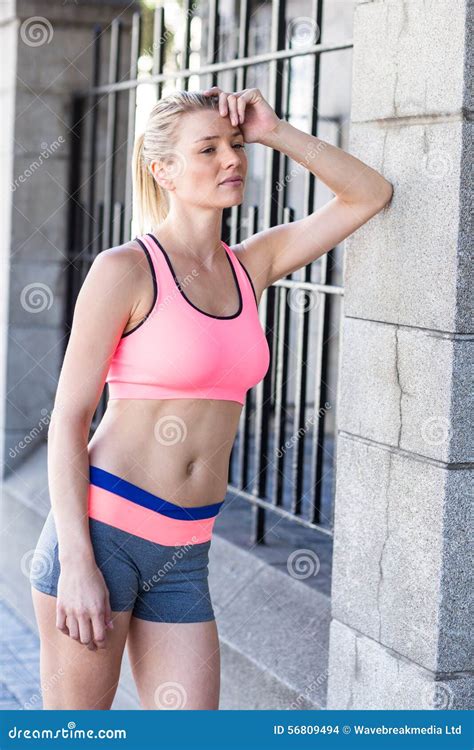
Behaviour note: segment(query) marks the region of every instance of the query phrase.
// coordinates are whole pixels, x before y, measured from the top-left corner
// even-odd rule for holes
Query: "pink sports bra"
[[[239,296],[239,310],[230,316],[215,316],[201,310],[188,299],[180,285],[166,251],[154,235],[148,234],[136,239],[146,253],[153,277],[154,295],[153,305],[146,317],[131,330],[122,335],[113,356],[106,378],[109,390],[109,398],[156,399],[194,398],[232,400],[244,405],[246,392],[265,376],[270,362],[269,347],[259,319],[256,295],[250,276],[234,252],[223,242]]]

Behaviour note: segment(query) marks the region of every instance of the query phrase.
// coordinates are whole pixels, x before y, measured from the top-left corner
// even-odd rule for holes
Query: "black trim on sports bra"
[[[222,320],[233,319],[237,317],[241,314],[243,307],[243,299],[237,275],[232,262],[226,249],[224,247],[228,262],[231,268],[235,284],[239,298],[239,307],[236,313],[228,316],[216,316],[201,309],[194,304],[185,294],[181,287],[176,275],[170,259],[165,249],[154,235],[150,233],[147,234],[161,250],[167,262],[177,288],[187,303],[199,312],[209,317]]]
[[[255,299],[256,304],[258,310],[258,303],[256,294],[253,282],[249,273],[245,266],[240,259],[236,256],[240,264],[244,270],[249,280]]]
[[[125,333],[122,334],[121,338],[125,337],[137,330],[147,319],[149,317],[155,306],[157,298],[157,281],[154,267],[149,251],[143,242],[139,239],[135,237],[135,241],[141,246],[145,253],[151,270],[152,275],[153,287],[153,301],[150,309],[144,318],[133,328]]]

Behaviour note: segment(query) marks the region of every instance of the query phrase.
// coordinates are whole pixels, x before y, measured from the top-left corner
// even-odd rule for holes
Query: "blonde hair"
[[[134,212],[137,218],[139,234],[155,230],[165,219],[169,210],[168,192],[157,183],[152,174],[150,167],[152,160],[166,160],[172,153],[177,139],[179,118],[181,114],[202,109],[213,109],[218,111],[218,96],[205,96],[203,93],[178,90],[160,99],[151,110],[144,132],[136,139],[133,154],[133,190]]]

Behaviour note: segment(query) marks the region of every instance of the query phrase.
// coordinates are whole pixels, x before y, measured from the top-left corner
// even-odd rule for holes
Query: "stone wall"
[[[469,272],[467,268],[468,233],[467,218],[472,188],[468,182],[469,136],[472,132],[472,102],[467,101],[467,55],[473,48],[465,1],[359,2],[355,14],[353,96],[350,150],[382,172],[395,185],[391,205],[354,235],[347,243],[344,325],[339,419],[328,702],[328,709],[384,709],[467,708],[472,661],[469,657],[468,603],[469,599],[468,528],[469,486],[472,481],[472,456],[469,452],[469,363],[472,358],[472,331],[469,327]]]

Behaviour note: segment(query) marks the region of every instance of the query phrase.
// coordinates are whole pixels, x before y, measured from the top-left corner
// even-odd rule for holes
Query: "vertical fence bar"
[[[326,380],[328,363],[326,342],[327,326],[327,307],[330,295],[325,295],[317,293],[316,302],[319,303],[316,329],[317,339],[315,348],[316,352],[316,361],[314,407],[316,415],[321,405],[326,399]],[[311,481],[310,488],[310,519],[320,519],[322,484],[322,468],[324,445],[324,417],[316,419],[313,423],[312,444],[313,448],[310,472]],[[321,60],[319,55],[315,55],[311,72],[314,101],[310,114],[311,134],[317,135],[318,130],[319,89]],[[319,38],[311,40],[316,43],[321,36],[323,20],[323,0],[313,0],[312,16],[315,20],[315,28],[319,30]],[[314,210],[315,204],[315,177],[307,170],[306,177],[308,192],[308,210]],[[320,265],[321,283],[327,278],[328,270],[328,256],[324,255],[319,261]],[[305,270],[305,280],[311,281],[311,266]],[[326,374],[323,379],[323,369]]]
[[[268,448],[271,389],[271,369],[257,387],[255,428],[256,432],[256,471],[257,483],[253,493],[265,498],[267,490]],[[266,149],[266,168],[264,218],[265,227],[276,225],[278,216],[279,194],[276,188],[276,180],[279,173],[280,153],[275,149]],[[282,79],[283,61],[274,59],[269,65],[269,102],[279,118],[282,110]],[[284,48],[286,0],[272,0],[272,23],[271,46],[272,51]],[[263,323],[271,355],[272,357],[273,334],[272,327],[275,289],[272,285],[264,290],[261,301]],[[254,504],[252,523],[252,537],[254,543],[263,543],[265,528],[265,510],[261,507]]]
[[[293,434],[298,436],[292,451],[292,497],[291,510],[296,515],[300,515],[303,490],[304,449],[306,434],[304,427],[305,421],[306,392],[307,378],[308,337],[309,329],[309,310],[312,305],[307,305],[307,299],[312,300],[312,293],[306,290],[299,290],[292,297],[293,302],[289,305],[297,311],[296,356],[296,372],[295,405],[293,429]]]
[[[181,60],[181,69],[184,70],[189,68],[190,54],[190,32],[194,1],[195,0],[185,0],[184,5],[185,17],[186,15],[183,36],[183,46]],[[189,90],[189,76],[185,76],[177,78],[177,83],[180,88],[185,90]]]
[[[62,352],[64,357],[69,339],[73,318],[74,304],[77,294],[77,257],[82,249],[82,233],[83,219],[81,207],[79,202],[81,179],[82,153],[81,152],[83,121],[84,101],[83,97],[73,97],[71,109],[70,146],[70,154],[68,184],[68,201],[67,266],[66,297],[64,315],[64,325],[65,335],[62,340]]]
[[[124,212],[124,238],[127,242],[131,237],[131,225],[133,205],[132,202],[132,158],[135,136],[135,123],[137,88],[132,86],[128,91],[128,108],[127,141],[126,172],[125,185]],[[131,43],[130,64],[130,80],[136,80],[138,72],[138,59],[140,48],[140,39],[141,21],[140,12],[135,12],[132,18]]]
[[[117,132],[117,93],[113,91],[108,93],[107,124],[104,184],[104,224],[102,249],[109,247],[111,242],[112,220],[112,209],[114,198],[115,155]],[[119,19],[113,19],[111,26],[111,34],[109,64],[109,83],[117,82],[119,77],[121,23]]]
[[[153,62],[152,71],[153,75],[160,75],[163,71],[165,51],[164,26],[164,6],[161,6],[155,9],[154,16],[153,39]],[[163,82],[158,82],[156,86],[157,101],[162,97]]]
[[[278,224],[285,221],[285,215],[288,215],[288,182],[285,178],[288,173],[289,160],[286,154],[281,154],[280,158],[278,180],[280,197],[281,199],[278,206]],[[291,93],[291,59],[284,62],[282,82],[282,114],[286,120],[289,116],[289,105]],[[286,304],[288,300],[288,292],[282,293],[279,289],[275,295],[275,305],[273,318],[274,344],[275,349],[279,348],[278,334],[281,329],[279,324],[280,316],[280,308],[281,304]],[[272,408],[275,408],[275,400],[277,396],[276,384],[277,378],[277,357],[274,357],[272,362],[271,377],[272,386],[270,395]],[[291,47],[291,41],[285,47]],[[288,33],[285,38],[288,39]]]
[[[299,312],[297,335],[297,372],[295,402],[294,431],[299,437],[295,444],[292,466],[292,512],[296,515],[301,515],[302,500],[304,488],[304,452],[307,436],[305,410],[307,399],[306,393],[307,379],[307,366],[310,311],[314,300],[313,293],[305,291],[300,293],[303,300],[309,300],[308,310],[305,303],[301,308]],[[310,125],[310,133],[315,135],[317,131],[317,118],[320,57],[316,55],[310,77],[310,83],[311,89],[314,93],[311,109],[309,113]],[[304,193],[305,215],[309,215],[314,210],[315,198],[315,176],[307,169],[304,174]],[[303,279],[306,283],[311,280],[312,264],[308,264],[303,271]],[[320,0],[316,0],[313,11],[318,14],[322,4]],[[318,328],[318,349],[321,345],[322,330]],[[324,257],[321,262],[325,262]]]
[[[91,119],[90,126],[89,155],[88,194],[88,222],[87,245],[88,252],[92,252],[95,242],[95,236],[97,228],[96,223],[96,178],[98,122],[99,100],[97,94],[93,94],[89,97],[90,107],[90,115]],[[101,38],[102,30],[100,26],[95,26],[94,31],[92,73],[93,87],[99,86],[100,76],[101,50]]]
[[[240,8],[240,17],[238,47],[238,53],[239,57],[244,57],[248,48],[248,0],[242,0]],[[241,225],[242,205],[232,206],[231,217],[231,224],[230,243],[237,244],[241,239]],[[245,87],[246,75],[246,67],[241,67],[236,69],[233,76],[234,80],[234,90],[240,90]]]
[[[314,435],[315,449],[311,465],[311,486],[312,490],[311,521],[319,524],[321,520],[321,506],[323,487],[323,461],[326,441],[325,426],[326,403],[328,395],[329,354],[331,324],[333,315],[333,306],[335,302],[332,294],[321,294],[321,305],[319,309],[318,329],[322,330],[322,342],[316,367],[316,385],[314,399],[315,408],[321,415],[314,423]],[[321,284],[332,285],[334,280],[335,254],[335,247],[326,254],[326,262],[323,269],[324,275],[321,279]],[[336,441],[334,441],[332,464],[335,468],[336,454]],[[338,127],[338,136],[336,145],[341,146],[341,139],[340,128]],[[331,507],[332,511],[334,507],[334,485]]]
[[[121,202],[115,202],[113,209],[113,223],[112,242],[115,247],[123,243],[123,225],[124,207]]]
[[[209,6],[208,23],[209,21],[208,33],[207,64],[212,64],[218,62],[219,19],[219,0],[209,0]],[[205,89],[209,88],[217,84],[217,72],[212,72],[207,74],[206,75],[206,82]]]
[[[291,307],[288,303],[288,290],[282,286],[277,288],[277,293],[280,298],[279,311],[276,362],[275,393],[275,428],[274,473],[274,486],[272,501],[276,508],[283,505],[285,450],[287,402],[288,361],[287,350],[290,332]],[[294,220],[294,210],[285,207],[284,216],[284,222],[288,223]],[[291,273],[284,278],[291,279]]]
[[[239,29],[239,37],[238,54],[239,60],[248,56],[250,19],[249,16],[248,0],[241,0],[240,6]],[[247,67],[242,67],[237,69],[236,82],[237,90],[242,90],[246,87],[247,73]]]

